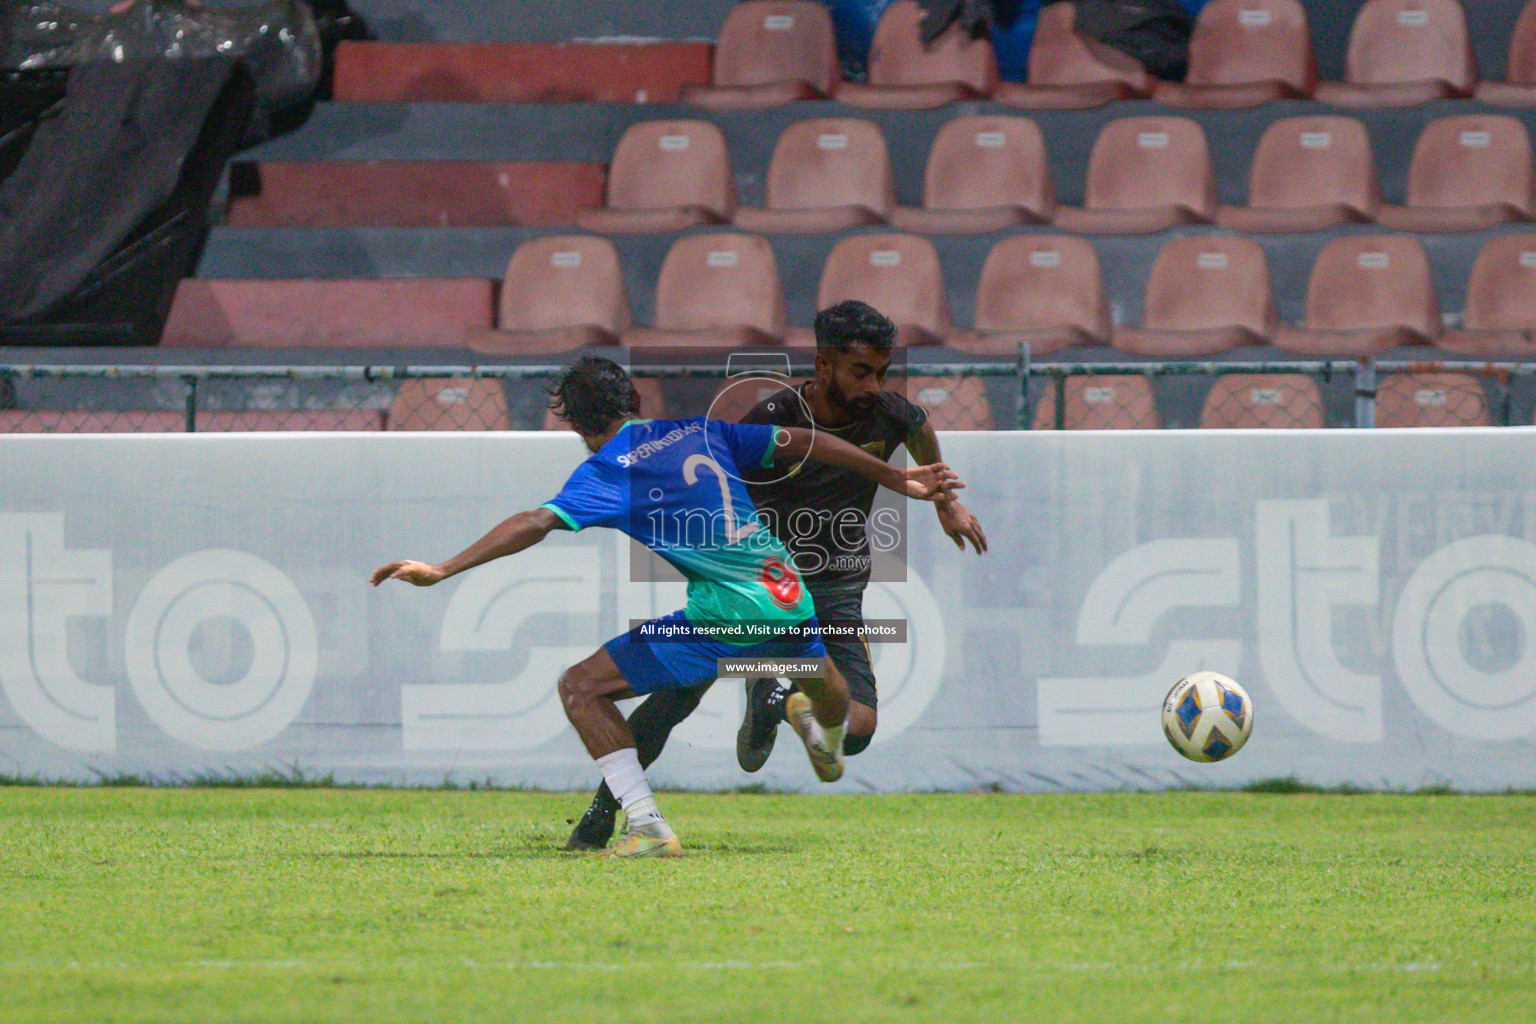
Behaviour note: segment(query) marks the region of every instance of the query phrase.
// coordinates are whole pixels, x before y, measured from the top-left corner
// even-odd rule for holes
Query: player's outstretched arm
[[[778,459],[807,457],[822,463],[850,470],[892,490],[918,500],[942,500],[965,486],[947,465],[939,463],[902,469],[891,465],[858,447],[825,433],[804,428],[782,427],[778,429]]]
[[[986,553],[987,547],[986,535],[977,517],[957,500],[952,498],[935,502],[935,508],[941,527],[960,550],[964,551],[968,538],[978,554]],[[925,420],[921,426],[910,434],[906,441],[908,450],[917,462],[925,464],[940,463],[942,459],[938,440],[931,423]]]
[[[541,541],[553,530],[562,525],[557,515],[545,507],[515,514],[503,521],[467,549],[442,563],[434,564],[411,560],[394,561],[374,571],[370,580],[375,587],[387,579],[397,579],[418,586],[430,586],[452,576],[489,561],[519,552]]]

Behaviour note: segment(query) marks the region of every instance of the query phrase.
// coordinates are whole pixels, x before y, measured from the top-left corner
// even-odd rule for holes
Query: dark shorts
[[[799,637],[791,640],[773,640],[751,645],[735,645],[712,639],[692,625],[681,610],[647,623],[665,625],[673,632],[674,640],[645,639],[641,635],[642,625],[603,644],[634,693],[647,694],[657,690],[690,688],[710,684],[716,677],[717,660],[723,658],[819,658],[831,655],[819,639]],[[817,621],[814,617],[808,621],[813,628]]]
[[[847,680],[851,700],[872,707],[878,707],[878,696],[869,647],[865,640],[839,636],[823,637],[829,658]],[[815,604],[817,620],[822,623],[861,624],[863,620],[862,603],[865,585],[841,583],[818,586],[814,580],[809,580],[806,584]]]

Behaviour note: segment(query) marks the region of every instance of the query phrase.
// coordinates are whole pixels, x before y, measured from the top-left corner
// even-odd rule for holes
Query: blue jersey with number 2
[[[576,469],[557,496],[544,504],[574,530],[601,525],[626,532],[678,568],[689,581],[686,615],[696,626],[747,622],[786,626],[808,620],[815,610],[787,549],[763,524],[742,479],[742,469],[768,467],[774,460],[778,427],[736,424],[701,417],[682,420],[632,420]],[[739,641],[759,642],[761,635]]]

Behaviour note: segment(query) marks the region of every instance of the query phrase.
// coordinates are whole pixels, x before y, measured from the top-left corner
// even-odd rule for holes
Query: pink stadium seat
[[[1154,98],[1168,105],[1198,108],[1233,108],[1254,106],[1277,99],[1309,97],[1316,85],[1317,72],[1305,9],[1298,0],[1212,0],[1200,12],[1190,44],[1188,75],[1183,83],[1158,83]]]
[[[1441,332],[1440,313],[1423,244],[1412,237],[1397,235],[1339,237],[1326,245],[1315,260],[1307,293],[1305,321],[1300,328],[1279,328],[1274,341],[1281,348],[1300,355],[1351,358],[1369,357],[1399,345],[1432,344]]]
[[[813,119],[796,122],[785,129],[777,141],[765,181],[766,209],[738,208],[734,223],[745,230],[761,233],[814,233],[840,231],[853,226],[883,223],[895,204],[895,185],[884,136],[878,125],[858,119]]]
[[[940,260],[931,242],[921,237],[907,234],[881,233],[848,236],[840,240],[829,253],[820,280],[816,307],[823,310],[844,300],[855,299],[868,303],[895,322],[898,345],[940,344],[952,325]],[[801,345],[815,344],[810,330],[791,331],[791,343]]]
[[[1054,185],[1040,128],[1028,118],[1000,116],[968,116],[948,121],[935,136],[927,159],[923,208],[898,207],[891,215],[891,224],[908,231],[964,234],[987,233],[1020,224],[1049,222],[1055,211]]]
[[[572,162],[441,160],[329,160],[300,162],[262,161],[255,165],[259,190],[254,194],[233,193],[226,222],[233,227],[397,226],[404,227],[554,226],[574,224],[579,209],[601,205],[606,170],[600,164]]]
[[[1027,344],[1032,355],[1044,355],[1068,346],[1102,344],[1110,334],[1110,317],[1097,254],[1090,240],[1061,235],[1019,234],[999,240],[988,253],[977,288],[974,330],[953,332],[946,340],[954,348],[974,355],[1014,355],[1020,344]]]
[[[935,430],[993,430],[996,426],[990,402],[983,379],[976,377],[943,377],[920,375],[911,375],[904,380],[904,392],[909,401],[924,408],[928,414],[928,421]]]
[[[414,379],[403,381],[387,414],[387,429],[393,431],[442,431],[455,430],[472,431],[507,430],[511,428],[505,389],[501,380],[489,378],[445,378],[441,379]]]
[[[1243,346],[1266,344],[1277,320],[1271,289],[1268,264],[1263,250],[1249,238],[1206,235],[1172,240],[1162,248],[1150,272],[1141,328],[1116,328],[1113,340],[1115,347],[1137,355],[1166,358],[1205,356]]]
[[[1529,135],[1523,123],[1511,116],[1476,114],[1441,118],[1425,126],[1415,147],[1408,178],[1406,207],[1384,206],[1378,213],[1377,221],[1394,230],[1412,232],[1480,231],[1505,223],[1531,220],[1536,194],[1536,179]]]
[[[1218,211],[1217,223],[1232,230],[1247,233],[1316,231],[1340,225],[1371,222],[1380,206],[1379,186],[1366,126],[1350,117],[1306,117],[1277,120],[1265,130],[1250,167],[1249,206],[1243,207],[1222,206]]]
[[[1458,373],[1397,373],[1386,376],[1378,384],[1376,402],[1376,427],[1444,427],[1493,425],[1482,383],[1474,376]]]
[[[1504,81],[1484,81],[1479,83],[1475,96],[1482,102],[1504,106],[1536,106],[1536,0],[1528,0],[1516,23],[1510,40]]]
[[[789,379],[750,375],[724,381],[716,391],[707,410],[707,418],[736,423],[741,422],[741,418],[756,405],[789,387],[797,386],[804,381]]]
[[[685,86],[706,84],[710,79],[711,46],[704,42],[574,43],[567,42],[409,43],[346,40],[336,49],[334,96],[337,101],[390,102],[462,102],[505,103],[574,102],[665,103],[676,101]]]
[[[1073,430],[1117,429],[1157,429],[1162,425],[1156,408],[1152,383],[1149,377],[1126,375],[1074,375],[1065,378],[1064,429]],[[1056,387],[1054,379],[1048,379],[1037,401],[1033,421],[1033,430],[1056,429]]]
[[[1084,208],[1059,207],[1055,223],[1069,232],[1127,234],[1150,233],[1194,223],[1213,221],[1217,207],[1215,177],[1205,133],[1199,124],[1189,118],[1149,116],[1118,119],[1105,125],[1094,144],[1087,173]]]
[[[620,333],[631,325],[631,310],[616,250],[608,239],[582,235],[548,236],[527,240],[512,254],[502,286],[497,329],[471,330],[467,335],[467,344],[476,351],[499,355],[566,352],[588,345],[617,345]]]
[[[135,410],[125,411],[85,411],[48,409],[30,410],[0,410],[0,433],[176,433],[185,431],[185,417],[183,413]]]
[[[239,279],[189,279],[181,281],[161,340],[162,347],[462,347],[469,329],[491,327],[496,284],[486,279],[422,279],[253,280]]]
[[[1013,106],[1037,109],[1080,109],[1098,106],[1117,100],[1151,96],[1155,81],[1139,63],[1127,55],[1074,32],[1075,4],[1056,3],[1041,9],[1028,60],[1027,84],[999,83],[993,91],[993,100]]]
[[[665,418],[668,414],[668,408],[658,379],[653,377],[633,377],[632,381],[636,390],[640,397],[640,415],[649,418]],[[558,418],[552,410],[546,410],[542,423],[542,430],[570,430],[569,426]]]
[[[1321,389],[1314,378],[1297,374],[1238,374],[1218,377],[1206,397],[1200,417],[1201,428],[1233,428],[1242,429],[1265,428],[1320,429],[1325,426],[1324,404]]]
[[[840,79],[834,30],[829,8],[813,0],[749,0],[730,9],[715,45],[711,83],[706,86],[684,86],[683,100],[715,110],[757,109],[830,96]]]
[[[576,220],[586,230],[610,233],[651,233],[679,231],[702,224],[729,222],[736,208],[735,180],[722,131],[710,122],[693,120],[643,121],[628,128],[616,148],[608,175],[605,208],[580,211]]]
[[[1523,234],[1492,238],[1481,248],[1469,277],[1462,327],[1444,334],[1440,343],[1441,347],[1460,354],[1482,358],[1536,358],[1536,235]]]
[[[971,35],[956,22],[929,46],[923,46],[920,30],[924,9],[913,0],[895,0],[882,13],[870,48],[867,84],[843,81],[836,90],[837,101],[865,108],[896,110],[928,109],[954,102],[987,97],[997,82],[997,65],[991,41]]]
[[[197,432],[282,432],[305,431],[379,431],[384,429],[384,412],[376,409],[324,409],[319,410],[247,411],[221,411],[199,412],[196,418]]]
[[[631,347],[737,347],[781,344],[786,328],[785,303],[774,250],[762,237],[737,233],[708,233],[682,237],[670,248],[658,276],[655,295],[656,309],[654,328],[634,328],[624,335],[624,344]]]
[[[1369,0],[1358,12],[1351,32],[1346,57],[1345,82],[1321,82],[1315,93],[1320,101],[1334,105],[1364,108],[1410,106],[1438,99],[1470,96],[1476,87],[1478,78],[1464,11],[1459,0]]]

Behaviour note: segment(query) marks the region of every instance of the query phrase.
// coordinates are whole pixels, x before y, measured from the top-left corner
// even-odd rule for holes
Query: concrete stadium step
[[[334,96],[339,100],[357,101],[522,102],[669,102],[677,100],[684,85],[709,82],[712,45],[700,42],[530,43],[401,43],[345,41],[337,48]]]
[[[373,225],[406,227],[555,226],[574,224],[579,209],[602,206],[605,171],[602,165],[589,163],[446,160],[438,161],[271,161],[237,164],[232,172],[228,224],[238,227],[313,227]]]
[[[232,346],[300,348],[318,346],[352,348],[384,346],[463,347],[465,330],[493,326],[497,281],[484,278],[417,278],[413,279],[243,280],[187,279],[180,283],[161,342],[162,346],[204,348]]]

